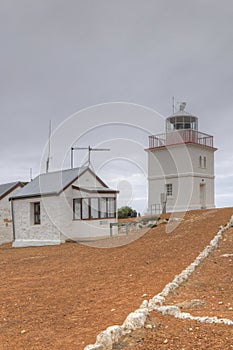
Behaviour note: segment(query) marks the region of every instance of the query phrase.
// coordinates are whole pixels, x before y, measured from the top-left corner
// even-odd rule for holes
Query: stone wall
[[[60,243],[60,236],[59,225],[61,214],[60,216],[59,196],[49,196],[42,199],[37,197],[30,198],[14,200],[13,203],[14,216],[15,228],[15,240],[13,243],[14,247],[28,246],[47,245],[52,245]],[[41,208],[41,224],[34,224],[33,207],[35,202],[40,202]]]
[[[0,201],[0,244],[11,242],[13,239],[13,229],[12,220],[11,207],[11,203],[9,200],[10,197],[18,192],[22,188],[17,188],[9,194],[2,199]]]

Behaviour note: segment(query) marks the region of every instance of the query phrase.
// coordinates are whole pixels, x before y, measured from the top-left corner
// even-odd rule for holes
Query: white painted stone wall
[[[60,233],[58,228],[60,219],[59,197],[53,196],[49,196],[42,199],[37,197],[25,199],[14,200],[13,203],[14,216],[15,230],[15,240],[13,243],[14,247],[43,245],[56,244],[60,244]],[[33,210],[33,204],[36,202],[40,202],[41,206],[41,225],[34,225]]]
[[[69,236],[65,238],[77,239],[95,237],[110,236],[110,223],[117,223],[117,218],[106,219],[84,220],[73,220],[73,199],[75,198],[104,197],[115,197],[115,195],[106,193],[104,194],[93,194],[82,191],[75,190],[70,187],[64,191],[62,195],[64,203],[62,207],[64,219],[63,223],[66,219],[71,225],[70,229],[62,232],[68,232],[67,236]],[[104,188],[102,184],[96,180],[96,179],[92,174],[87,172],[78,179],[73,185],[81,187],[100,187]],[[113,229],[113,234],[117,231],[117,227]]]
[[[2,199],[0,201],[0,244],[11,242],[13,239],[12,217],[11,212],[11,204],[9,200],[10,197],[18,192],[18,191],[22,189],[20,188],[21,187],[17,188],[9,194]]]
[[[87,171],[79,177],[73,184],[74,185],[82,187],[103,187],[102,183],[98,181],[94,175],[91,172]]]
[[[170,146],[166,148],[159,148],[148,151],[148,209],[154,204],[160,204],[161,199],[160,198],[161,193],[166,193],[166,184],[172,184],[173,188],[173,195],[167,197],[167,211],[179,211],[197,209],[201,209],[202,205],[200,197],[200,184],[205,184],[205,208],[211,208],[215,207],[214,192],[214,149],[212,149],[193,144],[188,144],[186,145],[180,145]],[[200,167],[199,162],[199,157],[201,156],[203,160],[206,156],[206,168]]]

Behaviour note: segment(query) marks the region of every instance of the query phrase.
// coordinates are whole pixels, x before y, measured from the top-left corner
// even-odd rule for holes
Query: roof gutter
[[[92,193],[109,194],[114,194],[119,193],[119,190],[113,190],[104,188],[102,189],[91,189],[83,188],[78,186],[72,185],[72,187],[73,189],[78,190],[82,192]]]

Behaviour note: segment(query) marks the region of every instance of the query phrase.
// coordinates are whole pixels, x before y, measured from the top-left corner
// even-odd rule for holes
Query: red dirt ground
[[[166,233],[166,225],[160,225],[146,233],[143,237],[129,244],[113,248],[104,249],[90,247],[75,243],[69,243],[58,246],[13,249],[8,245],[1,245],[0,250],[1,279],[0,290],[0,349],[4,350],[83,349],[86,344],[94,343],[98,333],[111,325],[122,324],[127,315],[139,307],[143,299],[143,294],[147,294],[147,300],[161,291],[163,287],[192,262],[219,230],[219,226],[227,223],[233,213],[233,208],[188,212],[178,227],[172,233]],[[209,349],[231,349],[233,344],[232,327],[221,325],[207,325],[189,321],[183,321],[153,313],[151,322],[154,322],[155,329],[143,329],[133,334],[115,349]],[[233,319],[232,302],[232,259],[220,255],[233,253],[232,228],[224,236],[219,249],[213,252],[207,262],[203,263],[188,282],[184,284],[168,302],[172,304],[194,299],[204,300],[207,304],[201,309],[187,311],[196,315],[213,315]],[[128,235],[122,243],[122,237],[112,239],[113,245],[115,240],[120,240],[121,245],[132,239]]]

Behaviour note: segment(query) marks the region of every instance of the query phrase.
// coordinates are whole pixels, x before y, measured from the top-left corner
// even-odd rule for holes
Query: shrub
[[[131,207],[125,206],[118,209],[118,218],[128,218],[137,217],[137,213],[135,209],[134,211]]]

